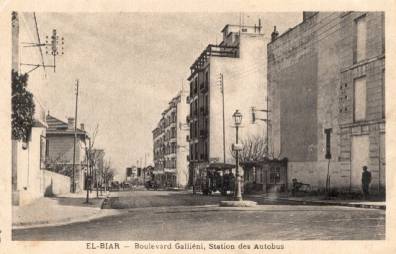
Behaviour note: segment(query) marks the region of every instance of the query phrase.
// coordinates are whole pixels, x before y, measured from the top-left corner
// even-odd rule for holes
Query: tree
[[[114,176],[114,172],[112,168],[111,167],[111,163],[110,159],[106,161],[105,161],[102,174],[102,178],[104,182],[105,187],[105,191],[107,191],[108,183],[112,181]]]
[[[266,139],[265,137],[257,136],[250,136],[245,139],[241,140],[242,149],[239,153],[239,158],[240,162],[254,161],[258,161],[262,160],[267,157],[268,157],[267,152]],[[236,158],[236,152],[231,150],[231,155],[232,153],[233,158]]]
[[[33,99],[33,94],[27,90],[28,80],[28,74],[19,75],[16,71],[12,70],[12,128],[12,135],[13,139],[20,140],[27,142],[33,125],[33,118],[35,110],[35,105]]]
[[[45,168],[53,172],[57,173],[70,177],[72,177],[73,169],[72,165],[66,160],[62,154],[58,154],[57,157],[53,158],[51,158],[47,157],[45,163]]]
[[[96,190],[96,196],[99,197],[97,175],[97,165],[99,164],[99,160],[104,156],[102,155],[103,151],[95,149],[94,148],[95,141],[97,136],[98,132],[99,125],[96,125],[95,129],[93,132],[92,137],[89,142],[88,147],[85,143],[86,153],[86,158],[88,166],[88,173],[87,175],[90,180],[86,187],[87,191],[86,199],[86,203],[90,202],[89,201],[89,192],[92,188],[93,180],[95,180]]]

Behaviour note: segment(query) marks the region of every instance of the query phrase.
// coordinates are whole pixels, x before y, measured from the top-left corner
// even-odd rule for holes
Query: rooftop
[[[47,130],[47,134],[74,134],[74,128],[72,129],[68,128],[68,123],[67,123],[56,118],[48,114],[46,117],[46,121],[48,126]],[[75,132],[79,135],[87,135],[86,131],[79,128],[77,128]]]

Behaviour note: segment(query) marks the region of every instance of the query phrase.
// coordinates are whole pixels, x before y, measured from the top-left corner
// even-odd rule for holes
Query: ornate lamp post
[[[238,135],[238,131],[242,121],[242,114],[238,111],[240,110],[236,110],[234,114],[232,115],[234,119],[234,122],[236,130],[236,141],[232,146],[232,150],[235,151],[236,157],[236,174],[235,181],[234,200],[228,200],[220,201],[220,206],[229,207],[252,207],[257,205],[257,203],[253,201],[247,200],[242,200],[241,187],[241,177],[239,171],[239,153],[242,149],[242,144],[238,143],[239,139]]]
[[[239,169],[239,150],[241,150],[241,148],[238,143],[238,133],[239,127],[242,121],[242,114],[238,111],[240,110],[236,110],[233,115],[236,131],[236,142],[234,146],[233,144],[233,149],[236,153],[236,169],[235,186],[234,197],[235,201],[242,201],[241,187]]]

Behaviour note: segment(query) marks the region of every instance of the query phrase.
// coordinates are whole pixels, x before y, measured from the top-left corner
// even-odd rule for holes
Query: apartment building
[[[385,188],[385,49],[384,12],[303,12],[303,22],[279,36],[275,32],[268,46],[268,91],[270,100],[271,136],[270,142],[276,153],[289,159],[288,170],[289,184],[294,177],[317,188],[325,188],[327,176],[330,175],[330,187],[356,191],[360,191],[362,167],[367,165],[372,174],[371,189],[381,191]]]
[[[231,154],[231,146],[235,141],[235,130],[232,115],[238,109],[243,115],[242,127],[240,131],[240,140],[250,136],[266,136],[266,126],[262,123],[252,124],[252,107],[259,109],[266,109],[266,45],[269,41],[269,37],[262,32],[261,22],[257,25],[252,26],[238,25],[227,25],[222,29],[223,39],[221,43],[217,45],[209,44],[190,67],[191,74],[188,78],[190,85],[189,101],[190,105],[190,114],[187,119],[190,125],[190,165],[190,185],[194,182],[197,175],[203,170],[209,167],[211,163],[222,163],[227,164],[236,163]]]
[[[188,105],[187,101],[188,91],[182,89],[169,103],[167,108],[162,113],[162,117],[153,131],[153,137],[154,169],[155,178],[164,186],[169,187],[175,187],[182,188],[186,187],[188,179],[188,166],[187,157],[189,153],[188,141],[189,128],[185,121],[188,113]]]

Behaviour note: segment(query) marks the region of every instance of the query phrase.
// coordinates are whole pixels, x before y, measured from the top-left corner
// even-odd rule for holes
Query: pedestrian
[[[371,180],[371,172],[367,170],[367,166],[363,166],[362,179],[362,187],[364,199],[367,199],[369,196],[369,187]]]

